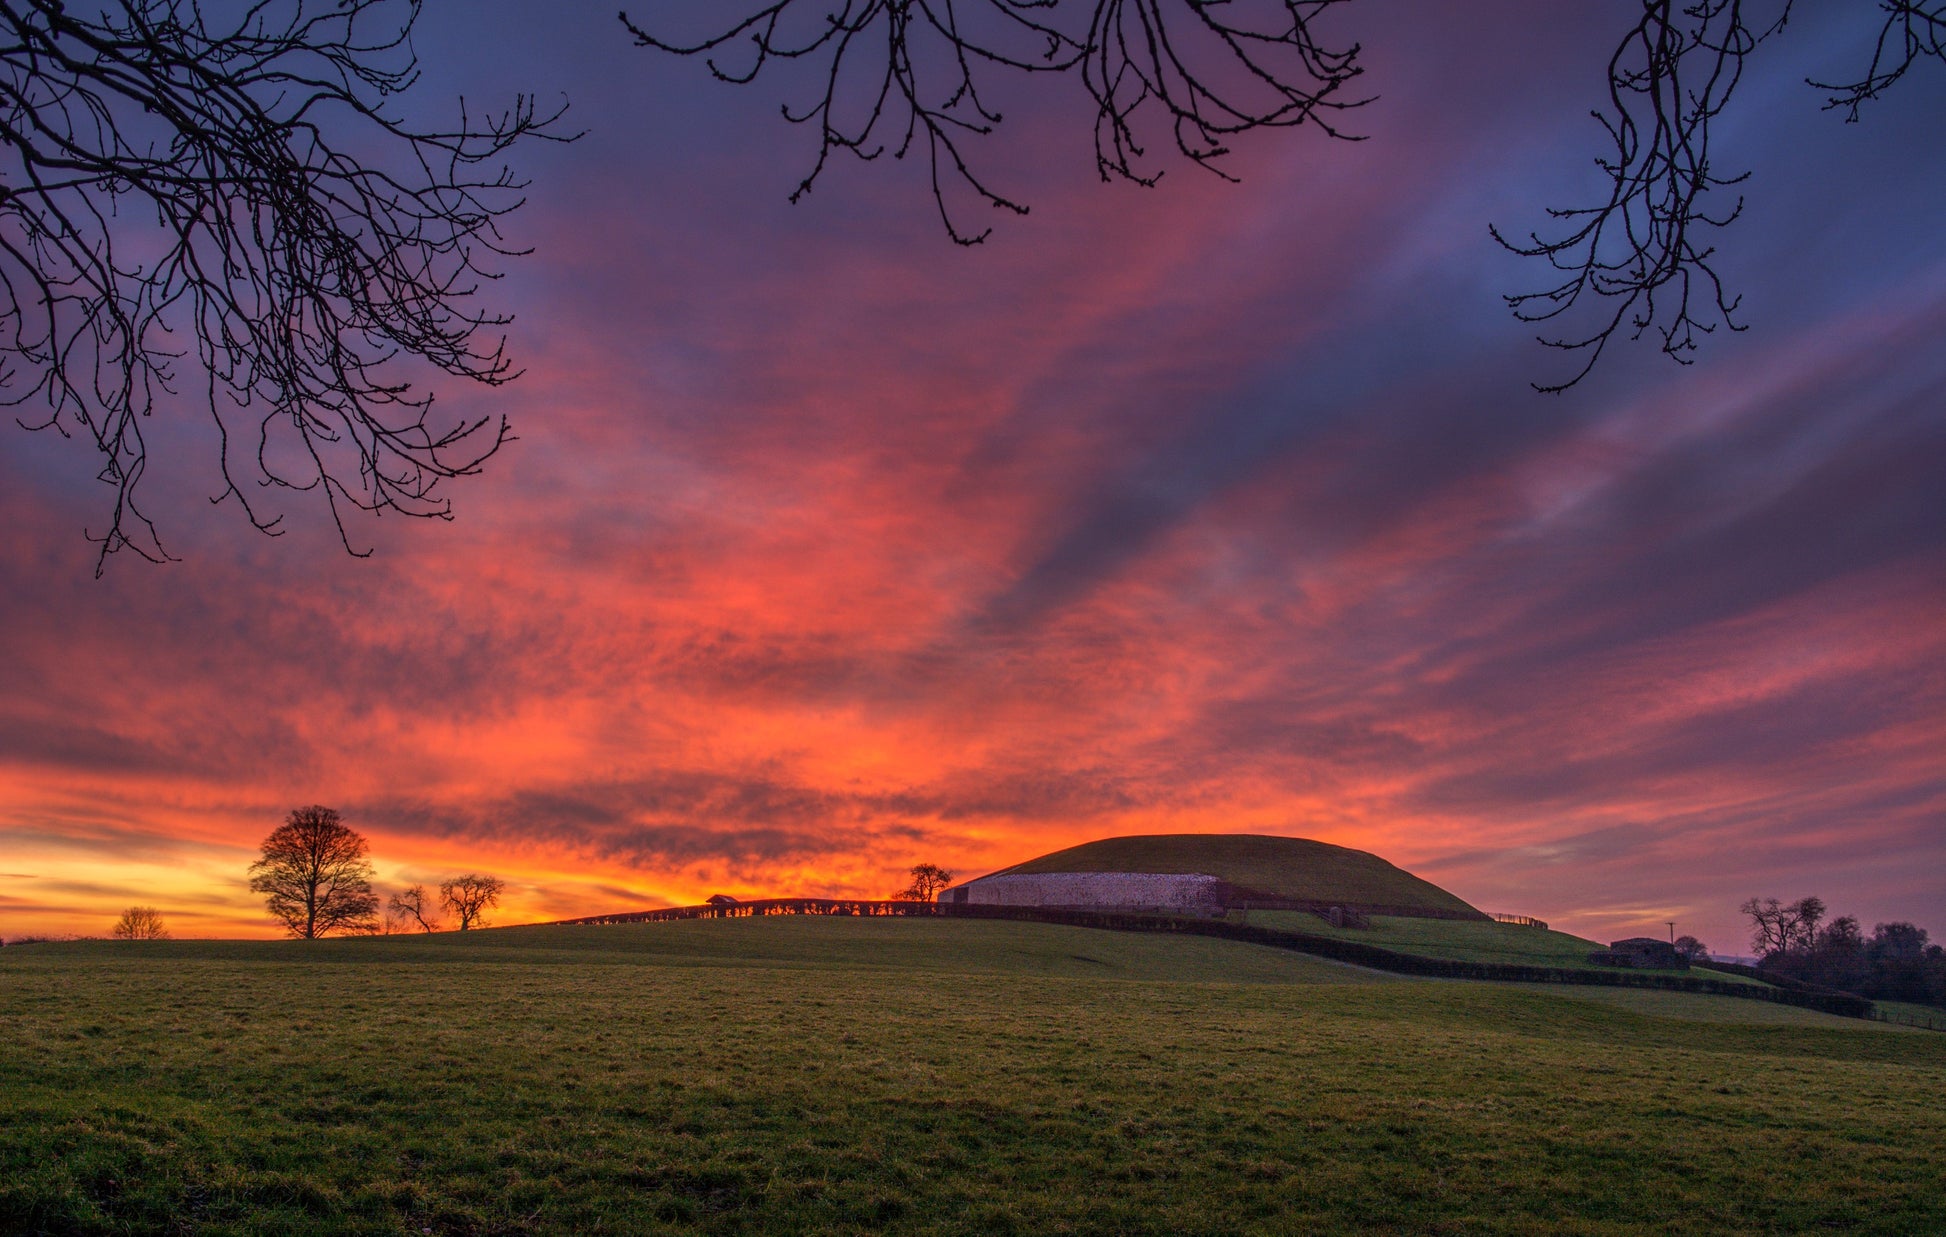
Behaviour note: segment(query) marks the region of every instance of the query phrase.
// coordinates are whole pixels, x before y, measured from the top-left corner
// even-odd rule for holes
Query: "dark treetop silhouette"
[[[1749,898],[1739,909],[1752,923],[1752,947],[1760,956],[1762,968],[1785,976],[1878,999],[1897,1000],[1946,1006],[1946,949],[1930,943],[1928,931],[1908,922],[1878,923],[1867,938],[1855,916],[1841,916],[1825,922],[1825,901],[1812,895],[1786,905],[1775,898]]]
[[[954,199],[1024,214],[1027,208],[992,188],[967,162],[965,142],[993,132],[1003,117],[983,100],[980,86],[1001,72],[1078,73],[1091,113],[1100,175],[1152,186],[1161,174],[1142,161],[1159,135],[1191,162],[1217,173],[1231,137],[1253,129],[1311,124],[1330,137],[1355,138],[1337,126],[1342,113],[1370,99],[1345,90],[1363,73],[1359,45],[1323,33],[1327,17],[1353,0],[789,0],[748,0],[711,13],[703,33],[683,37],[667,32],[674,23],[621,20],[640,46],[704,57],[717,80],[749,83],[773,60],[810,60],[819,66],[818,86],[786,119],[817,128],[818,154],[791,200],[807,194],[835,151],[868,160],[924,150],[940,215],[954,242],[977,245],[991,230],[962,227]],[[1580,356],[1572,375],[1536,388],[1558,393],[1587,376],[1614,335],[1656,335],[1661,351],[1682,364],[1719,324],[1736,331],[1739,298],[1724,288],[1707,235],[1740,215],[1742,175],[1711,165],[1710,124],[1725,110],[1753,50],[1785,29],[1795,0],[1619,0],[1611,6],[1626,28],[1607,66],[1608,106],[1595,114],[1612,146],[1596,163],[1611,184],[1605,202],[1547,211],[1555,230],[1492,235],[1514,252],[1549,264],[1559,278],[1540,289],[1504,298],[1522,321],[1559,325],[1542,343]],[[1946,60],[1946,0],[1880,0],[1877,13],[1860,3],[1858,20],[1881,23],[1873,57],[1863,76],[1848,82],[1812,82],[1850,121],[1923,59]]]
[[[485,912],[498,903],[505,886],[499,877],[468,874],[440,883],[441,904],[457,918],[459,931],[465,931],[482,925]]]
[[[904,889],[893,895],[894,899],[931,902],[938,896],[939,892],[951,884],[954,874],[932,863],[921,863],[910,868],[911,883]]]
[[[169,557],[136,497],[148,457],[143,418],[174,403],[206,404],[221,433],[221,499],[235,498],[256,528],[275,533],[281,518],[263,503],[262,488],[321,491],[348,551],[347,509],[448,518],[439,481],[473,473],[509,436],[504,419],[442,420],[409,378],[416,366],[497,386],[516,374],[494,329],[511,320],[475,303],[492,261],[515,253],[498,230],[523,189],[499,158],[520,139],[550,135],[560,113],[542,114],[523,96],[499,116],[461,112],[452,128],[411,128],[387,110],[418,74],[410,37],[421,0],[275,0],[214,11],[190,0],[115,0],[73,7],[56,0],[0,0],[0,398],[25,426],[92,438],[115,496],[96,565],[123,548],[155,560]]]
[[[293,809],[285,822],[262,842],[262,858],[250,867],[250,889],[265,896],[268,911],[296,938],[313,939],[338,931],[368,932],[376,928],[379,900],[370,887],[373,868],[367,858],[368,845],[364,837],[343,824],[337,812],[322,805]]]
[[[124,910],[111,932],[114,939],[129,940],[168,940],[171,936],[161,912],[156,907],[132,906]]]
[[[392,921],[402,927],[416,926],[425,933],[431,933],[438,930],[437,912],[430,904],[425,887],[419,883],[390,895],[387,906],[388,913]]]

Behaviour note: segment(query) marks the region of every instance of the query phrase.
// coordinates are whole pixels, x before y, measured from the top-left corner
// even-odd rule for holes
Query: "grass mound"
[[[1244,834],[1133,835],[1099,840],[1045,855],[1006,869],[1001,874],[1080,872],[1205,873],[1269,898],[1360,906],[1373,906],[1484,918],[1478,910],[1456,896],[1368,852],[1300,838]]]

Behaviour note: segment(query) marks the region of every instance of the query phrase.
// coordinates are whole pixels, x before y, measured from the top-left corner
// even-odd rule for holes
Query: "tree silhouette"
[[[440,883],[441,904],[458,918],[458,930],[465,931],[480,925],[486,910],[498,904],[505,883],[497,877],[470,874]]]
[[[749,84],[773,61],[808,61],[818,67],[810,99],[783,115],[818,132],[817,156],[790,198],[799,201],[840,150],[867,161],[924,150],[940,217],[955,243],[978,244],[991,230],[962,227],[954,196],[1024,215],[1027,208],[991,187],[967,162],[968,142],[993,133],[1003,118],[981,96],[999,73],[1077,74],[1088,98],[1101,177],[1153,185],[1161,173],[1144,161],[1158,134],[1190,162],[1224,176],[1219,160],[1237,133],[1309,123],[1330,137],[1354,137],[1337,127],[1341,113],[1371,100],[1346,90],[1363,72],[1360,44],[1325,34],[1326,16],[1352,7],[1353,0],[803,0],[745,0],[726,8],[711,3],[703,33],[681,36],[621,17],[637,46],[703,57],[717,80]],[[1683,364],[1719,325],[1735,332],[1740,298],[1723,285],[1708,235],[1738,218],[1744,201],[1732,191],[1747,177],[1711,163],[1711,125],[1728,107],[1750,55],[1786,28],[1795,0],[1639,0],[1615,7],[1625,18],[1607,68],[1608,105],[1596,114],[1610,146],[1595,162],[1611,183],[1605,201],[1546,211],[1554,226],[1512,235],[1491,227],[1498,243],[1551,269],[1550,283],[1504,298],[1520,321],[1550,324],[1541,342],[1579,357],[1573,373],[1535,389],[1554,393],[1574,386],[1592,370],[1613,337],[1654,335],[1663,353]],[[1875,52],[1863,75],[1850,82],[1812,82],[1849,121],[1925,59],[1946,61],[1946,0],[1879,0]]]
[[[953,873],[933,864],[922,863],[910,868],[911,884],[893,896],[896,900],[934,901],[939,892],[951,884]]]
[[[1739,909],[1752,923],[1752,949],[1762,958],[1811,950],[1827,907],[1820,898],[1810,896],[1785,905],[1775,898],[1760,899],[1755,897],[1746,900]]]
[[[167,940],[171,937],[160,911],[155,907],[134,906],[126,908],[112,930],[113,938],[125,940]]]
[[[250,867],[250,889],[265,896],[267,908],[294,938],[315,939],[336,931],[370,931],[375,928],[379,900],[371,889],[372,866],[367,859],[367,840],[344,825],[336,811],[319,805],[294,809],[285,822],[262,842],[262,858]]]
[[[155,561],[170,557],[137,497],[150,454],[143,425],[152,414],[205,404],[219,431],[221,491],[264,533],[281,531],[262,490],[319,491],[349,552],[348,511],[450,518],[440,481],[472,474],[509,438],[505,419],[440,417],[414,379],[432,371],[496,386],[516,376],[497,329],[511,320],[475,301],[496,260],[516,254],[499,230],[523,190],[501,158],[517,141],[566,135],[524,95],[497,116],[460,110],[452,127],[410,127],[389,109],[418,76],[410,35],[422,0],[275,0],[212,8],[192,0],[112,0],[81,6],[54,0],[0,2],[0,399],[24,426],[92,440],[114,499],[95,565],[124,548]]]
[[[429,904],[427,893],[424,886],[416,884],[402,891],[393,893],[388,902],[389,914],[402,923],[409,920],[427,934],[439,930],[436,912]]]

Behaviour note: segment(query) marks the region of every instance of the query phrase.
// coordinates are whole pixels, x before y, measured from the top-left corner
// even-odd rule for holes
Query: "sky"
[[[1226,165],[1237,184],[1173,163],[1155,188],[1100,182],[1074,82],[998,86],[1007,121],[973,150],[985,177],[1032,208],[971,250],[947,241],[916,162],[837,160],[800,203],[787,200],[816,151],[779,113],[793,82],[719,85],[698,64],[632,48],[607,9],[497,3],[430,5],[416,37],[426,76],[400,106],[427,119],[523,93],[568,101],[582,140],[517,152],[531,189],[508,234],[531,251],[489,289],[524,377],[504,388],[439,387],[455,414],[509,416],[519,439],[450,491],[454,520],[353,523],[369,559],[346,556],[321,507],[285,496],[287,536],[260,536],[219,493],[207,406],[158,412],[146,496],[176,563],[117,557],[98,581],[90,542],[111,501],[85,443],[0,429],[0,936],[105,933],[125,905],[157,905],[179,936],[276,936],[245,870],[291,808],[324,803],[369,838],[381,892],[475,871],[506,879],[503,924],[693,903],[710,894],[888,896],[919,861],[971,876],[1104,835],[1241,831],[1309,837],[1373,851],[1476,904],[1600,939],[1675,929],[1744,953],[1743,899],[1815,895],[1866,924],[1908,919],[1946,935],[1946,270],[1938,65],[1847,126],[1803,80],[1862,64],[1865,30],[1808,10],[1754,64],[1718,129],[1716,158],[1750,174],[1743,217],[1716,240],[1747,331],[1710,336],[1692,366],[1623,344],[1565,395],[1534,393],[1565,370],[1501,304],[1543,276],[1490,240],[1594,194],[1602,72],[1629,6],[1360,0],[1330,19],[1363,47],[1372,94],[1341,143],[1308,129],[1245,136]]]

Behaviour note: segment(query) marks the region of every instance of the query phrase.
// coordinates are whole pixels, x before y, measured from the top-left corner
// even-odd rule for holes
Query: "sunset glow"
[[[275,936],[244,870],[291,807],[326,803],[369,838],[382,889],[478,870],[507,879],[499,924],[693,903],[710,894],[888,896],[921,860],[970,876],[1098,836],[1187,831],[1289,833],[1373,851],[1474,903],[1601,939],[1678,928],[1740,953],[1744,897],[1821,895],[1837,912],[1946,927],[1946,245],[1946,166],[1933,154],[1946,77],[1854,127],[1825,112],[1788,59],[1752,85],[1731,151],[1751,172],[1748,215],[1720,239],[1752,330],[1710,338],[1691,368],[1619,343],[1589,382],[1559,397],[1530,390],[1563,366],[1499,302],[1538,276],[1491,243],[1486,226],[1537,227],[1544,205],[1585,195],[1607,28],[1574,7],[1533,2],[1370,23],[1375,102],[1348,144],[1299,129],[1244,144],[1234,186],[1182,167],[1151,190],[1097,183],[1078,112],[1028,92],[988,158],[1033,211],[966,251],[939,233],[919,166],[841,163],[795,208],[784,202],[812,151],[765,94],[629,48],[607,25],[504,2],[427,15],[417,108],[528,91],[567,93],[588,138],[523,160],[534,182],[514,239],[534,248],[489,295],[519,314],[509,342],[527,373],[504,391],[439,388],[456,413],[510,415],[519,440],[452,491],[455,521],[352,524],[372,558],[347,557],[319,508],[288,498],[290,535],[266,539],[212,495],[213,436],[193,403],[153,429],[152,511],[178,564],[118,559],[90,578],[104,495],[85,444],[4,427],[0,512],[0,935],[105,932],[125,905],[157,905],[178,935]]]

